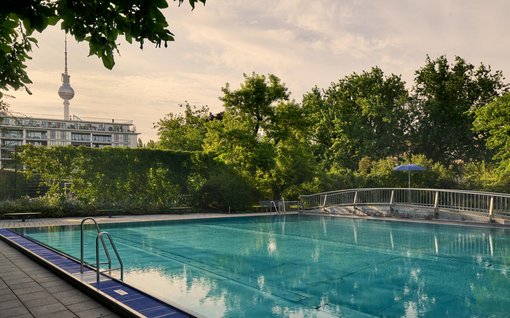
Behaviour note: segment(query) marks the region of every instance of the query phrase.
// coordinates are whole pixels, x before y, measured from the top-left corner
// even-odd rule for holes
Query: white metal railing
[[[360,188],[325,192],[308,195],[301,195],[300,200],[304,209],[324,208],[330,206],[386,205],[392,207],[396,205],[411,205],[409,206],[432,208],[437,212],[440,209],[447,209],[462,212],[470,212],[488,216],[491,221],[493,217],[510,217],[510,194],[462,190],[444,189],[408,188]]]

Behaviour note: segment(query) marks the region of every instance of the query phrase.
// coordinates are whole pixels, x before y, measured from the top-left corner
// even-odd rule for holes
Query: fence
[[[304,209],[308,209],[321,208],[331,206],[386,205],[392,207],[399,205],[403,205],[426,208],[433,208],[436,212],[440,209],[446,209],[461,212],[469,212],[487,216],[491,219],[494,217],[510,217],[510,194],[487,192],[460,190],[436,189],[410,188],[360,188],[334,191],[300,196],[300,200]]]

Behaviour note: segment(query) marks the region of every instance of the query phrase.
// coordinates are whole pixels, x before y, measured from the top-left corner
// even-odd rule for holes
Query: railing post
[[[355,208],[357,206],[358,196],[358,191],[355,191],[354,199],[353,202],[354,200],[353,204]]]
[[[326,207],[327,199],[327,194],[325,194],[324,197],[323,207]]]
[[[393,212],[394,198],[394,190],[391,190],[390,201],[389,205],[390,207],[390,212]]]
[[[100,280],[100,268],[99,251],[99,241],[101,238],[101,233],[103,232],[101,232],[97,235],[96,240],[96,281],[99,282]]]
[[[434,207],[434,217],[437,218],[438,218],[439,202],[439,191],[437,191],[435,192]]]
[[[488,212],[489,222],[492,222],[493,214],[494,202],[494,198],[492,195],[489,200],[489,210]]]

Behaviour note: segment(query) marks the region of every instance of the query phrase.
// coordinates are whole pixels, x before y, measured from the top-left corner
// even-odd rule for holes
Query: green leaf
[[[57,16],[50,16],[48,19],[48,25],[52,25],[53,26],[57,24],[61,19],[61,17]]]
[[[105,54],[107,55],[103,55],[102,58],[103,65],[107,68],[111,70],[114,66],[114,59],[112,54]]]

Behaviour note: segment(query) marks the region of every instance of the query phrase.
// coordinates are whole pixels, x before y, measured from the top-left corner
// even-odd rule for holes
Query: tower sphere
[[[74,97],[75,93],[72,87],[68,84],[64,84],[59,88],[58,93],[61,98],[65,100],[70,100]]]

